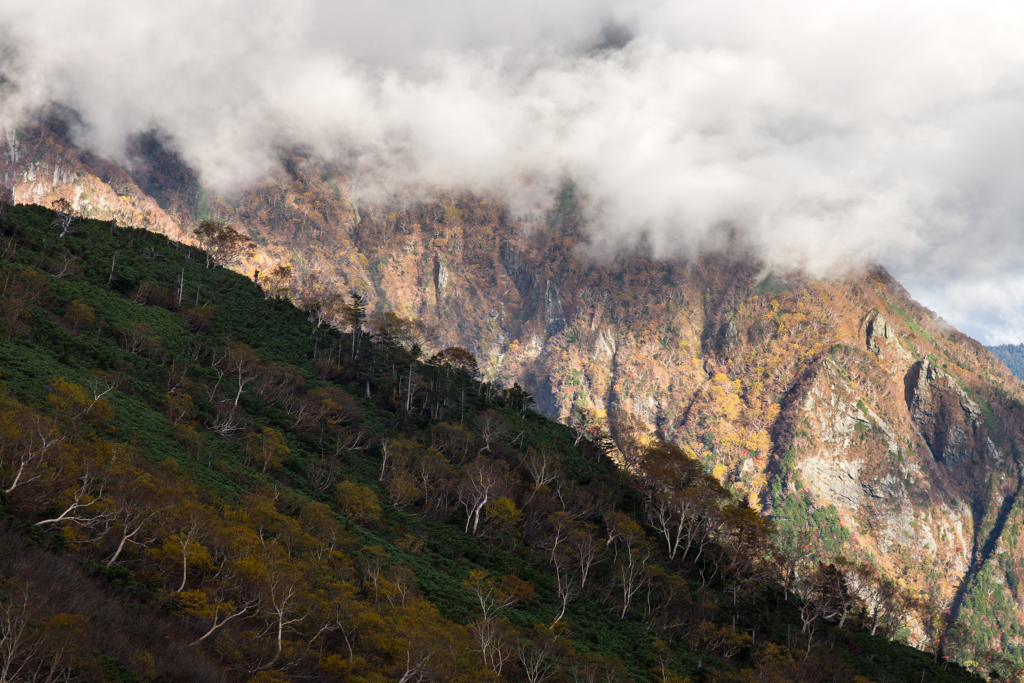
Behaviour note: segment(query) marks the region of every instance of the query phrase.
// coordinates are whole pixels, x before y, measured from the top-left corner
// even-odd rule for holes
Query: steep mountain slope
[[[51,124],[9,135],[3,171],[20,202],[70,198],[81,212],[108,219],[135,210],[154,229],[180,237],[200,218],[216,218],[246,230],[261,247],[255,259],[238,266],[247,271],[291,263],[293,298],[331,320],[324,293],[358,291],[374,308],[420,319],[434,328],[437,348],[458,344],[476,353],[485,376],[531,390],[541,411],[593,436],[609,429],[625,466],[641,467],[644,447],[654,435],[682,445],[732,488],[779,522],[781,543],[827,556],[841,553],[869,560],[929,598],[937,625],[919,621],[915,636],[923,642],[944,618],[962,623],[949,647],[964,661],[998,651],[1020,662],[1022,640],[1019,532],[1023,387],[991,354],[920,306],[880,267],[823,281],[768,270],[726,234],[721,252],[696,258],[654,259],[642,240],[614,255],[591,253],[575,186],[567,183],[547,216],[514,217],[498,199],[444,194],[395,206],[350,204],[351,176],[343,169],[292,153],[281,175],[229,199],[203,193],[187,169],[153,137],[138,145],[127,171],[74,150]]]
[[[398,340],[392,316],[362,316],[356,301],[348,310],[357,323],[347,334],[309,322],[303,312],[162,236],[98,221],[53,226],[54,213],[38,206],[0,206],[0,283],[4,292],[0,330],[0,667],[5,681],[332,681],[468,683],[514,681],[791,681],[856,683],[917,678],[949,683],[981,680],[963,668],[896,642],[918,601],[867,565],[829,564],[777,553],[769,538],[772,523],[730,495],[685,452],[658,442],[647,445],[643,477],[622,472],[588,442],[534,412],[522,391],[479,382],[469,356],[454,349],[423,360],[416,345]],[[679,503],[688,508],[687,531],[663,524]],[[863,600],[849,590],[852,583],[879,595]]]

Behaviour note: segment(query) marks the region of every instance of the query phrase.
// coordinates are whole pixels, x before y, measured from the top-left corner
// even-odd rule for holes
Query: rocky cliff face
[[[934,318],[880,268],[820,282],[795,273],[772,273],[741,249],[689,259],[657,260],[642,246],[609,257],[591,256],[572,186],[566,186],[548,215],[531,220],[516,218],[496,199],[451,195],[400,207],[350,205],[345,171],[294,155],[281,175],[228,200],[203,193],[193,181],[170,187],[170,179],[190,179],[189,172],[156,142],[141,146],[129,171],[76,150],[52,127],[42,126],[8,137],[0,168],[19,200],[46,203],[64,195],[83,213],[137,224],[182,238],[198,218],[212,216],[248,230],[261,248],[248,270],[289,262],[297,276],[292,291],[300,298],[328,289],[359,291],[375,308],[421,319],[435,328],[437,346],[462,345],[477,354],[484,374],[505,383],[518,382],[535,394],[540,410],[583,429],[609,428],[625,459],[635,458],[651,434],[688,447],[737,492],[774,515],[785,535],[824,554],[842,553],[874,562],[958,617],[974,635],[957,656],[970,657],[979,648],[992,647],[1019,658],[1023,598],[1018,570],[1024,551],[1019,542],[1023,386],[980,345]]]

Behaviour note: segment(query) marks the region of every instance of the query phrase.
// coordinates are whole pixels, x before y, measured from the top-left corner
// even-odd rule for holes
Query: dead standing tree
[[[502,416],[492,409],[488,409],[483,411],[475,418],[474,423],[478,434],[483,443],[482,447],[478,450],[478,455],[482,455],[485,451],[490,453],[492,444],[510,431],[510,425]]]
[[[60,227],[62,231],[58,237],[63,237],[76,231],[76,216],[75,216],[72,203],[67,198],[60,198],[54,202],[52,207],[55,213],[55,217],[51,225]]]
[[[483,456],[478,456],[474,461],[465,467],[457,490],[458,504],[465,509],[467,516],[465,531],[469,534],[471,526],[473,535],[477,533],[481,512],[486,504],[492,499],[500,495],[507,486],[507,468],[503,462],[491,460]]]

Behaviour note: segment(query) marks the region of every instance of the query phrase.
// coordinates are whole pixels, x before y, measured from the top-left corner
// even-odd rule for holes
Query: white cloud
[[[17,52],[4,70],[19,89],[0,104],[7,122],[55,99],[79,111],[84,124],[81,141],[116,156],[129,136],[155,126],[165,130],[207,184],[223,189],[238,187],[274,167],[279,145],[302,143],[326,155],[345,154],[397,182],[503,189],[515,197],[572,175],[588,193],[594,242],[609,249],[642,233],[663,253],[691,251],[714,241],[724,225],[740,229],[772,261],[820,272],[876,258],[935,297],[931,304],[988,341],[1024,334],[1016,274],[1024,263],[1024,169],[1024,15],[1010,3],[840,1],[828,0],[641,2],[381,1],[186,0],[176,3],[105,1],[85,4],[54,0],[9,0],[0,7],[3,40]],[[595,50],[603,25],[626,25],[636,38],[621,50]],[[962,293],[984,293],[993,303],[984,315],[971,313]]]

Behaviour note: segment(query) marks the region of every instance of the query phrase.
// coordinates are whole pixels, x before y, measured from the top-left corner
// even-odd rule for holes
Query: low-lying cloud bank
[[[571,176],[587,193],[595,245],[611,250],[645,232],[659,254],[689,252],[714,243],[724,226],[741,231],[770,261],[823,274],[875,259],[889,266],[919,296],[951,321],[988,342],[1024,340],[1024,278],[1017,275],[1024,264],[1024,40],[1024,12],[1005,3],[844,1],[790,0],[768,3],[745,0],[670,2],[411,1],[183,0],[178,2],[11,0],[0,5],[0,115],[8,128],[46,103],[61,102],[81,115],[79,142],[116,158],[132,135],[159,127],[209,186],[229,192],[274,169],[281,147],[301,144],[326,157],[344,159],[396,187],[407,184],[503,190],[524,206]]]

